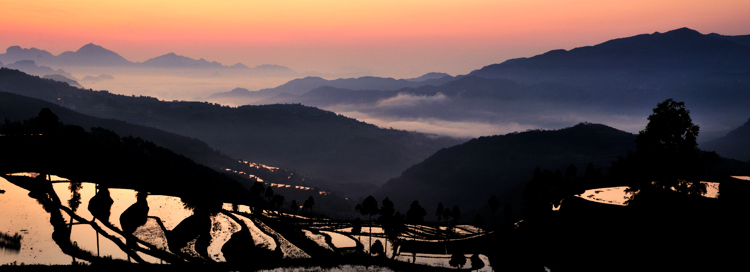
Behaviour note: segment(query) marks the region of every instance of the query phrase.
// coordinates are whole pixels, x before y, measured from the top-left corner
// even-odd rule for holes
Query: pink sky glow
[[[531,56],[555,49],[567,49],[600,43],[610,39],[688,27],[703,33],[718,33],[726,35],[750,35],[750,0],[692,0],[672,1],[650,0],[610,1],[586,0],[561,1],[547,0],[503,1],[476,0],[456,1],[346,1],[332,0],[310,1],[296,0],[274,1],[61,1],[43,0],[30,2],[0,0],[3,15],[0,19],[0,53],[9,46],[34,47],[47,50],[54,54],[75,50],[88,43],[95,43],[120,54],[128,60],[139,62],[171,52],[194,58],[203,58],[229,65],[240,62],[252,67],[261,64],[275,64],[287,66],[297,71],[333,72],[348,66],[367,68],[376,76],[411,77],[430,72],[445,72],[456,75],[512,58]]]

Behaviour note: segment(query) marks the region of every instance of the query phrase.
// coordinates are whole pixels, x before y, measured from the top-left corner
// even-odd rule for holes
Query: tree
[[[453,217],[454,224],[457,224],[461,216],[461,213],[459,208],[457,207],[459,206],[454,206],[451,212],[451,217]]]
[[[355,212],[357,213],[358,219],[360,214],[360,213],[362,206],[362,205],[358,203],[358,204],[355,205]]]
[[[417,202],[416,200],[411,203],[410,208],[406,213],[406,218],[407,222],[416,223],[420,223],[424,221],[424,216],[428,215],[427,214],[424,208],[420,205],[418,201]]]
[[[451,214],[451,209],[446,207],[443,211],[443,219],[446,221],[450,218],[452,213]]]
[[[478,270],[484,267],[485,265],[484,263],[479,256],[480,255],[476,253],[472,255],[470,259],[471,263],[471,269],[474,270]]]
[[[374,254],[376,256],[383,256],[384,252],[384,248],[382,243],[378,240],[372,245],[370,252],[370,254]]]
[[[285,199],[284,196],[280,195],[274,195],[272,198],[272,200],[270,202],[272,206],[276,206],[279,213],[281,214],[282,211],[281,211],[283,203]],[[269,188],[268,188],[269,190],[271,189]]]
[[[437,207],[436,211],[436,215],[438,219],[439,223],[440,222],[443,214],[444,207],[442,203],[440,202]]]
[[[481,214],[477,214],[474,219],[474,226],[476,227],[483,228],[485,224],[483,216]]]
[[[259,208],[263,205],[261,196],[262,194],[265,190],[265,188],[261,182],[256,181],[250,189],[251,202],[252,212],[255,215],[261,216],[263,211]]]
[[[381,218],[386,217],[384,218],[388,218],[392,216],[395,211],[394,204],[390,201],[388,197],[387,197],[382,201],[382,205],[379,211]]]
[[[636,151],[627,158],[619,160],[613,166],[614,170],[609,171],[628,176],[628,172],[635,173],[636,177],[628,177],[636,181],[631,187],[631,192],[637,192],[631,200],[637,195],[653,195],[652,192],[666,192],[674,190],[686,195],[700,195],[706,192],[705,184],[699,182],[703,174],[718,160],[718,156],[712,152],[701,153],[697,146],[697,139],[700,127],[694,124],[683,102],[678,102],[668,99],[656,105],[648,119],[649,121],[644,130],[640,131],[636,138]]]
[[[291,208],[292,212],[296,214],[297,210],[298,212],[299,207],[298,202],[297,204],[296,200],[292,200],[291,204]]]
[[[393,202],[390,201],[388,197],[387,197],[382,201],[382,205],[379,211],[380,217],[379,219],[381,223],[381,227],[382,227],[387,236],[390,236],[395,229],[394,222],[393,214],[395,210]],[[388,245],[388,239],[386,239],[385,249]]]
[[[315,204],[314,200],[312,196],[309,196],[307,200],[303,203],[303,210],[308,210],[311,215],[312,213],[313,207]]]
[[[264,196],[269,200],[267,201],[271,201],[274,196],[274,192],[272,188],[270,187],[269,187],[265,189],[265,193]]]
[[[499,207],[499,201],[496,196],[493,195],[488,201],[488,204],[492,214],[493,229],[495,226],[495,214],[497,210]]]
[[[378,206],[377,202],[374,197],[373,198],[370,194],[362,203],[360,210],[360,212],[364,215],[368,215],[369,217],[369,245],[372,246],[372,239],[371,241],[372,235],[372,215],[374,215],[378,213]]]
[[[689,112],[685,107],[683,102],[676,102],[670,98],[658,104],[653,110],[653,113],[647,118],[649,122],[644,130],[640,131],[636,138],[636,152],[646,155],[669,156],[679,154],[687,155],[697,152],[697,138],[699,131],[699,126],[693,124]]]
[[[466,263],[466,256],[460,253],[456,252],[454,253],[453,253],[450,260],[449,259],[449,264],[450,266],[459,268],[465,265]]]

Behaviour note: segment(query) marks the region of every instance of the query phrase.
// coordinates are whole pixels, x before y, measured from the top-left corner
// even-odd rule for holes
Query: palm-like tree
[[[360,213],[369,215],[369,242],[370,248],[372,245],[372,240],[371,242],[372,234],[372,218],[371,220],[372,215],[377,214],[378,212],[378,204],[374,197],[373,198],[370,194],[363,202],[360,209]]]

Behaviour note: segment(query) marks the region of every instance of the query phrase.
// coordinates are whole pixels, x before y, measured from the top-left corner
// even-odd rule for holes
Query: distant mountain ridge
[[[440,148],[460,143],[457,139],[396,130],[384,129],[330,112],[301,105],[246,106],[235,108],[201,102],[165,102],[149,97],[134,97],[115,95],[102,91],[90,91],[59,85],[9,69],[0,69],[0,91],[14,93],[40,99],[97,117],[117,119],[136,124],[159,128],[166,131],[199,139],[233,157],[269,165],[281,165],[305,175],[316,177],[340,184],[380,183],[394,176],[407,167],[422,160]]]
[[[657,70],[661,69],[727,71],[745,70],[750,69],[750,47],[747,43],[748,36],[724,36],[716,34],[709,34],[705,35],[688,28],[682,28],[663,33],[643,34],[625,38],[614,39],[597,45],[581,47],[570,50],[553,50],[543,54],[528,58],[511,59],[499,64],[488,65],[469,74],[484,77],[503,77],[506,71],[517,69],[552,70],[601,69],[605,70],[618,69],[642,69]]]
[[[220,102],[224,102],[228,99],[240,99],[241,103],[236,102],[231,104],[262,104],[273,103],[273,101],[285,101],[283,97],[303,95],[315,89],[323,87],[328,87],[358,91],[393,91],[404,88],[425,86],[426,85],[439,85],[453,80],[457,78],[447,74],[437,73],[430,73],[414,79],[400,79],[376,77],[368,76],[356,78],[342,78],[333,80],[329,80],[318,77],[308,77],[292,80],[277,87],[264,89],[258,91],[238,93],[231,92],[217,93],[206,98],[206,100]],[[275,97],[282,97],[276,100]]]
[[[61,69],[56,70],[52,68],[45,66],[39,66],[32,60],[23,60],[7,64],[5,67],[22,71],[33,75],[42,76],[42,77],[46,75],[57,74],[62,75],[68,78],[75,80],[75,77]]]
[[[726,136],[701,144],[700,148],[705,150],[716,151],[719,155],[747,162],[750,162],[750,119],[742,125],[728,133]]]
[[[432,122],[478,122],[493,125],[499,123],[521,124],[526,127],[552,128],[569,126],[581,121],[590,121],[615,125],[632,125],[633,120],[643,120],[655,103],[670,98],[683,102],[696,112],[695,120],[703,124],[702,128],[713,131],[722,130],[744,120],[750,114],[750,110],[744,102],[750,98],[750,47],[747,42],[750,36],[727,36],[716,34],[705,34],[686,28],[660,33],[644,34],[606,41],[596,45],[566,50],[554,50],[528,58],[513,59],[497,64],[489,65],[465,75],[428,80],[416,85],[403,84],[395,88],[372,82],[373,78],[326,80],[318,78],[296,79],[275,88],[233,96],[234,101],[257,104],[280,103],[300,103],[330,110],[356,111],[371,118],[381,118],[388,121],[439,120]]]
[[[131,62],[115,52],[107,49],[101,46],[90,43],[85,45],[76,51],[66,51],[56,56],[45,50],[34,48],[22,48],[19,46],[12,46],[7,49],[5,53],[0,54],[0,62],[7,63],[30,60],[42,65],[48,65],[58,67],[74,66],[97,67],[139,67],[162,68],[219,69],[246,69],[250,71],[261,73],[277,73],[282,72],[292,75],[296,73],[287,67],[276,65],[267,64],[261,65],[251,68],[241,63],[237,63],[231,66],[224,65],[215,61],[210,62],[202,58],[197,60],[188,57],[170,53],[160,56],[152,58],[141,63],[137,62]]]

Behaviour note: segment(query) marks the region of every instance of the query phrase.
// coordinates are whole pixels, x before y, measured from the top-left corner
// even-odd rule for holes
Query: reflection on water
[[[321,271],[332,272],[358,271],[386,272],[390,272],[395,271],[389,268],[369,265],[370,266],[358,265],[340,265],[342,266],[330,267],[326,268],[322,267],[282,267],[269,270],[257,270],[264,272],[284,272],[288,271],[303,272]]]
[[[330,229],[301,229],[302,238],[307,238],[312,244],[299,243],[300,236],[283,237],[291,232],[286,229],[275,230],[268,226],[277,226],[250,214],[248,206],[240,205],[236,209],[230,204],[224,206],[225,210],[210,210],[203,208],[186,209],[181,199],[177,197],[150,194],[126,189],[109,188],[86,182],[63,182],[47,183],[42,176],[31,173],[7,178],[14,183],[0,177],[0,190],[6,191],[0,197],[0,209],[2,213],[0,224],[0,265],[16,263],[33,264],[69,264],[73,262],[96,263],[105,260],[116,260],[142,263],[225,262],[229,259],[241,262],[253,259],[258,260],[309,259],[308,248],[315,252],[315,244],[320,249],[327,249],[333,254],[342,251],[353,252],[358,245],[357,239],[365,246],[364,250],[369,251],[368,227],[362,227],[364,234],[352,236],[348,233]],[[316,271],[348,271],[353,270],[376,271],[392,271],[387,268],[371,266],[344,265],[332,268],[311,268]],[[398,248],[392,241],[388,242],[382,237],[372,237],[372,242],[378,241],[388,246],[386,253],[388,257],[398,256]],[[472,234],[474,230],[457,226],[457,234]],[[378,236],[383,233],[382,227],[374,226],[371,231]],[[285,271],[291,268],[280,268]]]
[[[620,186],[618,187],[612,187],[591,189],[587,190],[583,193],[575,196],[591,201],[601,203],[624,206],[626,201],[630,199],[632,193],[624,192],[631,187],[625,186]],[[719,187],[720,183],[716,182],[710,182],[702,181],[701,183],[706,185],[706,193],[702,196],[709,198],[719,198]],[[733,176],[733,178],[742,179],[746,177],[741,177]],[[750,181],[750,177],[746,179]]]
[[[71,264],[71,257],[63,253],[59,246],[51,239],[53,228],[50,224],[50,214],[44,211],[43,207],[35,199],[28,197],[29,191],[15,185],[0,176],[0,188],[6,191],[0,197],[0,211],[2,211],[3,220],[0,220],[0,229],[6,233],[18,233],[23,236],[21,242],[19,251],[11,256],[6,256],[8,253],[1,251],[0,265],[13,263],[38,264]]]
[[[20,172],[16,173],[11,173],[6,175],[11,176],[23,176],[27,177],[36,178],[41,175],[40,173],[32,172]],[[60,181],[69,181],[71,180],[55,175],[47,175],[49,176],[45,179],[55,182]]]
[[[17,253],[20,249],[23,236],[17,233],[13,234],[14,235],[4,233],[0,231],[0,251],[12,253]]]

